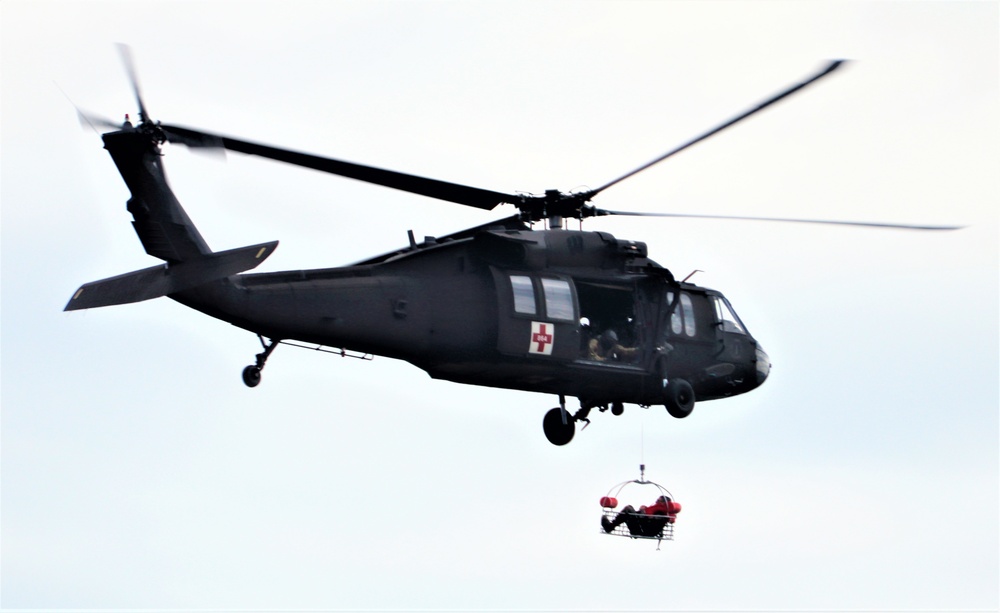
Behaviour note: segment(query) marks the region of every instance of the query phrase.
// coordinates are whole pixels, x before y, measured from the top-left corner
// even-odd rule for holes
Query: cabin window
[[[541,280],[546,308],[546,313],[549,318],[553,319],[574,320],[574,308],[572,291],[568,282],[560,279],[541,278]]]
[[[726,300],[716,296],[713,301],[715,304],[717,320],[723,331],[746,334],[745,329]]]
[[[510,278],[513,294],[515,312],[525,314],[536,315],[536,304],[533,285],[530,277],[517,275],[511,275]]]
[[[670,327],[673,334],[678,335],[684,334],[693,338],[696,334],[696,325],[692,300],[687,293],[682,292],[679,301],[679,305],[675,307],[671,315]],[[668,292],[666,298],[666,304],[669,305],[673,303],[675,297],[673,292]]]

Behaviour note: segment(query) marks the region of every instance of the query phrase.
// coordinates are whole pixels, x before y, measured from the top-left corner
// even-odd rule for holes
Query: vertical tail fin
[[[127,123],[122,130],[103,134],[103,140],[131,194],[127,207],[134,219],[133,226],[147,253],[170,263],[175,263],[208,255],[212,252],[171,190],[166,179],[159,145],[160,137],[155,126],[144,124],[134,129]]]
[[[162,134],[157,126],[144,121],[137,129],[127,122],[121,130],[104,134],[103,140],[131,194],[127,207],[134,217],[133,225],[147,253],[167,262],[161,265],[86,284],[79,288],[65,307],[67,311],[135,302],[178,293],[254,268],[270,255],[277,246],[277,241],[215,253],[208,246],[169,187],[164,173],[160,148]]]

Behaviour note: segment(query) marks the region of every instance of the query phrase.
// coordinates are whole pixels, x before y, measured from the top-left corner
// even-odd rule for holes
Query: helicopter
[[[696,403],[749,392],[767,380],[771,360],[721,292],[675,278],[671,271],[650,259],[646,243],[617,238],[606,232],[568,229],[565,220],[612,215],[719,218],[711,215],[630,212],[600,209],[589,202],[601,192],[776,103],[836,71],[845,61],[831,61],[817,72],[729,120],[594,190],[567,192],[549,189],[540,195],[497,192],[271,146],[152,120],[143,101],[130,53],[119,47],[139,107],[138,124],[113,122],[80,113],[82,121],[110,129],[100,137],[131,194],[126,206],[145,251],[163,264],[82,285],[65,306],[66,311],[131,303],[165,296],[191,308],[256,334],[263,349],[241,373],[245,386],[256,387],[268,359],[279,344],[305,346],[365,360],[377,356],[405,360],[435,378],[465,384],[557,395],[559,405],[544,413],[543,432],[550,443],[563,446],[573,440],[577,422],[587,427],[592,409],[621,416],[625,405],[662,406],[676,419],[690,416]],[[219,252],[211,250],[170,188],[163,167],[163,143],[224,150],[261,157],[487,211],[505,203],[517,207],[517,214],[452,234],[417,241],[410,230],[408,246],[342,267],[248,274],[275,251],[278,240]],[[955,227],[724,216],[728,218],[935,230]],[[577,398],[580,407],[571,414],[566,398]]]

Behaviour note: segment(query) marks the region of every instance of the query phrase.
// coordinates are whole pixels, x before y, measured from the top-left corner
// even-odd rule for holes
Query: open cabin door
[[[580,358],[602,364],[638,366],[644,362],[648,335],[645,329],[647,319],[640,296],[644,295],[636,286],[635,281],[577,280],[577,290],[581,316],[583,323],[583,344]],[[602,344],[609,332],[614,332],[613,347],[590,347],[591,343]]]
[[[578,356],[580,345],[579,321],[576,292],[571,278],[555,275],[507,271],[491,267],[497,289],[498,305],[498,349],[501,354],[534,358],[572,360]]]

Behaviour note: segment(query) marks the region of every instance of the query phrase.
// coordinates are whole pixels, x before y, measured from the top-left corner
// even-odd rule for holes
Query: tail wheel
[[[560,407],[556,407],[547,412],[543,420],[543,427],[545,435],[549,442],[555,445],[560,446],[568,444],[572,439],[575,433],[575,419],[564,409]]]
[[[242,378],[245,385],[252,388],[257,386],[261,380],[261,369],[254,365],[248,365],[242,372]]]
[[[690,383],[683,379],[675,379],[670,379],[664,390],[664,402],[666,409],[670,415],[678,419],[687,417],[693,410],[695,403],[695,396],[693,388]]]

